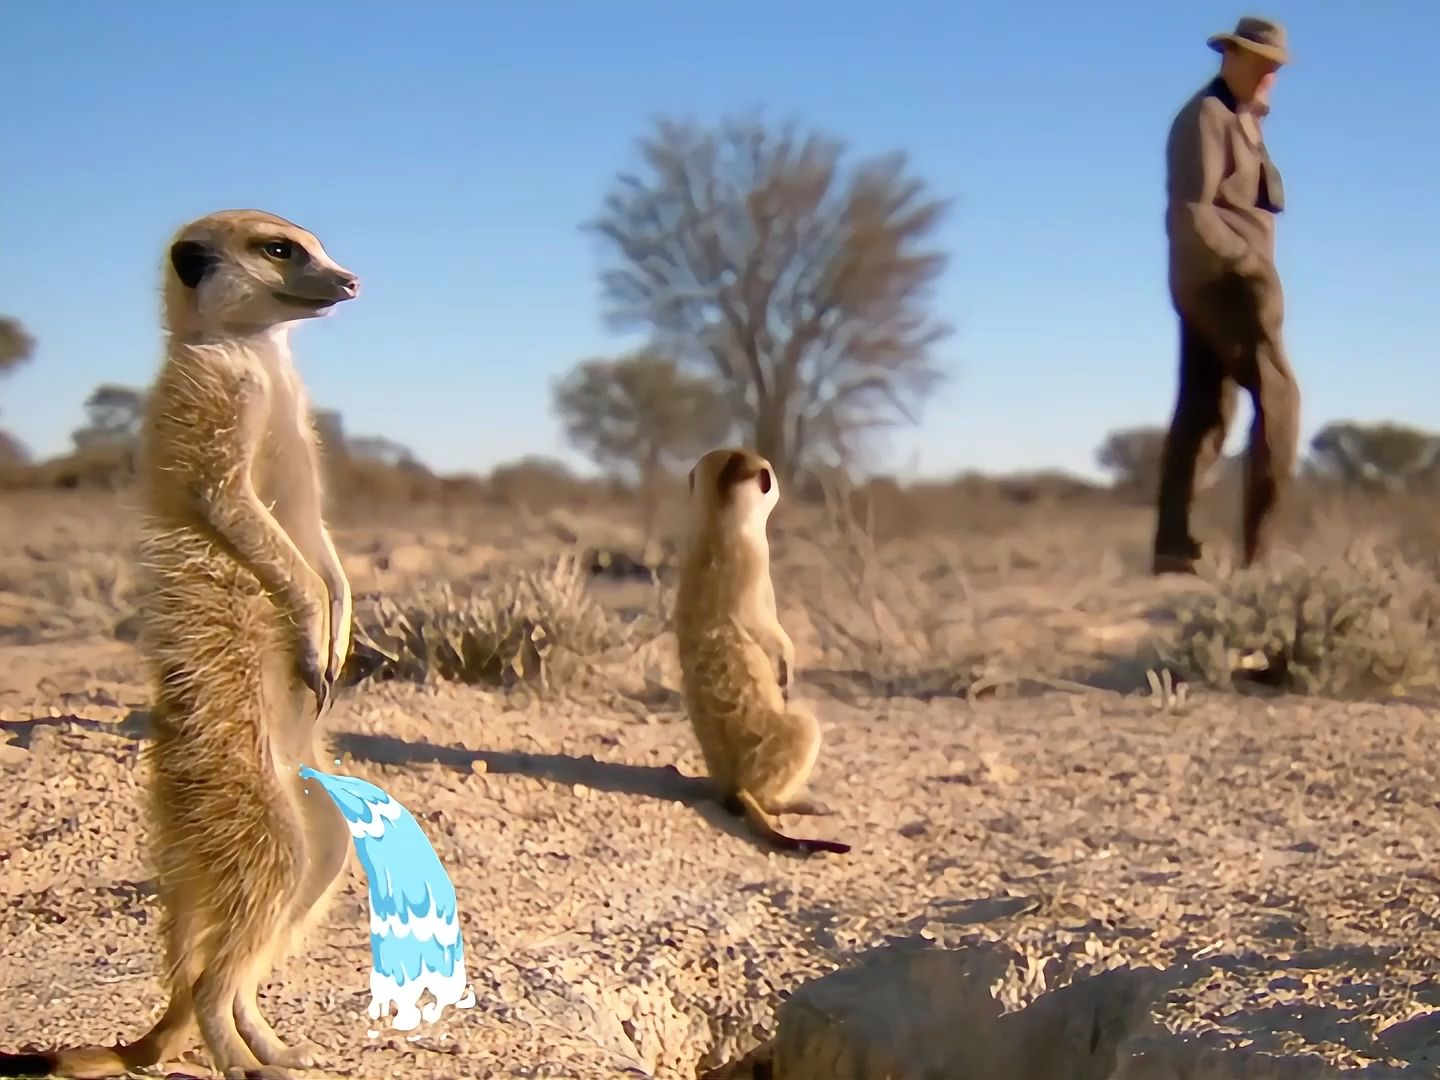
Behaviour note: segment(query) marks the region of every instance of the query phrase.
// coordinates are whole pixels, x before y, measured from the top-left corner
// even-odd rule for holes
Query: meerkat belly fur
[[[297,768],[321,760],[317,726],[350,645],[351,592],[321,513],[322,497],[312,419],[287,343],[291,326],[357,294],[358,280],[328,257],[317,238],[287,221],[259,211],[223,211],[180,229],[168,251],[165,290],[167,355],[150,397],[142,441],[141,652],[153,687],[152,738],[147,751],[149,844],[161,906],[169,1005],[161,1019],[137,1042],[0,1060],[0,1075],[19,1064],[72,1076],[110,1075],[172,1058],[185,1048],[196,1024],[214,1066],[227,1076],[285,1077],[287,1068],[314,1065],[308,1050],[286,1047],[258,1010],[257,993],[272,967],[319,914],[340,880],[351,846],[345,821],[328,797],[306,794]]]
[[[785,850],[847,852],[851,846],[840,842],[790,837],[777,829],[770,814],[820,812],[814,804],[799,798],[816,760],[822,738],[812,712],[789,699],[788,688],[794,668],[794,646],[778,620],[770,569],[766,522],[780,495],[774,470],[764,458],[743,449],[719,449],[705,454],[691,472],[692,534],[681,572],[674,617],[682,672],[683,698],[711,779],[724,806],[745,819],[756,835]]]

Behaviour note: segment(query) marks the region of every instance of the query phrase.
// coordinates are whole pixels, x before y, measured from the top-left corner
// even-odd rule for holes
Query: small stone
[[[23,764],[30,760],[31,755],[28,749],[15,742],[0,743],[0,765],[18,765]]]

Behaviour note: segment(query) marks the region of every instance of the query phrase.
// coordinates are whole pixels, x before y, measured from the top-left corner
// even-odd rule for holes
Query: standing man
[[[1201,549],[1190,530],[1191,505],[1197,484],[1208,487],[1220,463],[1239,387],[1251,397],[1255,416],[1249,438],[1243,511],[1244,564],[1249,566],[1265,555],[1278,502],[1293,475],[1298,451],[1299,392],[1282,344],[1283,296],[1274,261],[1275,216],[1285,206],[1281,178],[1266,150],[1260,128],[1276,73],[1288,59],[1284,29],[1273,21],[1242,17],[1232,32],[1214,35],[1207,43],[1223,57],[1218,75],[1185,103],[1174,120],[1167,143],[1167,232],[1170,247],[1169,288],[1180,326],[1179,385],[1175,410],[1162,455],[1153,573],[1194,573]]]

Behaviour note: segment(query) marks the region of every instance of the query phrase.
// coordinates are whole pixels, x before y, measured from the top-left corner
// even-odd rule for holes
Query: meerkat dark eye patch
[[[260,246],[261,251],[267,256],[278,261],[288,261],[295,255],[296,247],[291,241],[282,238],[265,241]]]
[[[763,467],[757,475],[759,488],[763,494],[767,494],[771,491],[772,485],[772,477],[769,469]]]
[[[170,252],[171,265],[177,277],[186,288],[195,289],[218,263],[218,257],[209,249],[196,241],[180,241],[172,245]]]

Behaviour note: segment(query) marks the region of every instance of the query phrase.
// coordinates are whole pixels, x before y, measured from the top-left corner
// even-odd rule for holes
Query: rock
[[[1121,1060],[1121,1046],[1132,1037],[1151,1028],[1150,1009],[1171,980],[1158,969],[1116,968],[1069,984],[1040,996],[1025,1008],[1004,1016],[997,1028],[1006,1066],[1003,1075],[1029,1080],[1063,1076],[1075,1080],[1110,1080]]]
[[[1008,958],[997,950],[933,948],[913,940],[871,950],[858,963],[800,987],[780,1010],[774,1053],[774,1077],[778,1080],[1010,1080],[1109,1080],[1119,1064],[1122,1043],[1150,1026],[1149,1009],[1168,981],[1158,969],[1114,969],[1043,995],[1025,1008],[1005,1015],[989,988],[1005,977]]]
[[[1002,1076],[992,1039],[1002,1009],[987,987],[1005,974],[1004,958],[978,949],[943,950],[915,941],[904,941],[865,952],[857,963],[799,987],[779,1011],[773,1066],[775,1080],[961,1080]]]
[[[2,742],[0,746],[0,764],[5,766],[26,764],[30,760],[31,754],[27,748],[14,742]]]

